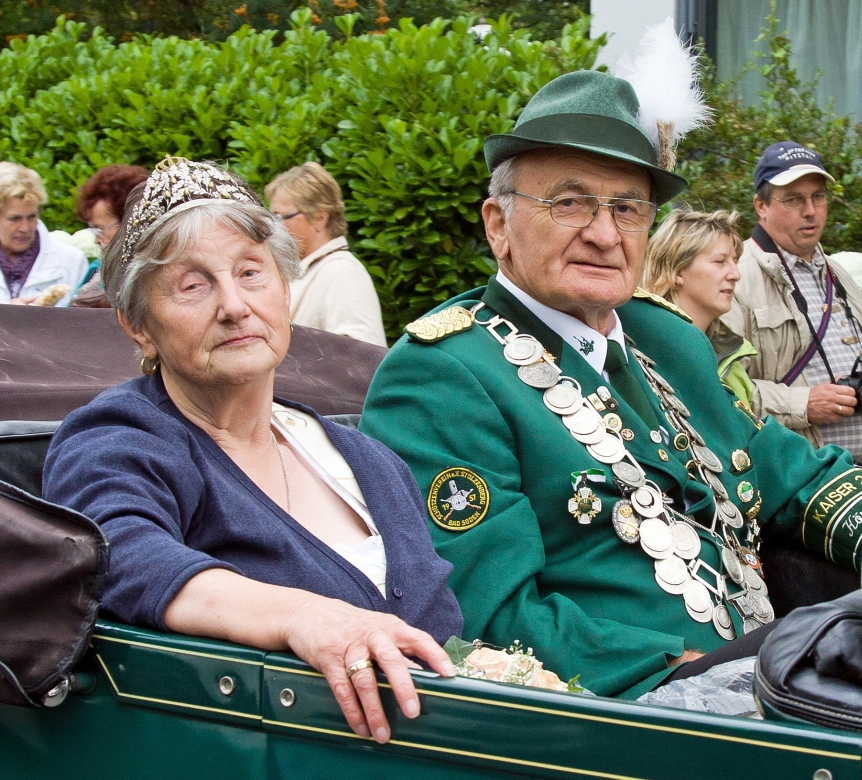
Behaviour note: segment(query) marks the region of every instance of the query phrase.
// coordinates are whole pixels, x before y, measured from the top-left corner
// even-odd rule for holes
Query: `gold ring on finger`
[[[373,667],[373,662],[369,659],[364,659],[347,666],[345,670],[348,678],[352,678],[353,675],[362,670]]]

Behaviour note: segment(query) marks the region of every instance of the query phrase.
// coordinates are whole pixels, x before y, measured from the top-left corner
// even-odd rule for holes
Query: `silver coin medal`
[[[586,449],[594,459],[602,463],[609,464],[613,464],[620,461],[625,457],[627,453],[624,442],[619,434],[611,430],[605,429],[605,434],[601,441],[594,444],[587,444]]]
[[[715,473],[722,473],[723,467],[719,459],[709,448],[704,445],[700,444],[695,441],[691,447],[693,453],[698,461],[709,470]]]
[[[573,379],[569,377],[561,377],[555,385],[544,391],[543,400],[547,408],[558,415],[562,416],[574,413],[582,406],[583,398],[579,384]]]
[[[767,586],[763,580],[752,567],[745,563],[741,563],[743,578],[752,590],[756,591],[765,596],[768,594]]]
[[[732,581],[738,585],[742,585],[744,578],[743,565],[734,551],[729,547],[725,545],[722,549],[721,554],[722,561],[725,571]]]
[[[712,622],[718,634],[725,640],[731,640],[736,638],[736,632],[731,617],[730,612],[724,604],[719,604],[714,609],[712,615]]]
[[[713,492],[717,500],[727,500],[729,496],[728,491],[715,473],[705,468],[703,475],[703,479]]]
[[[684,561],[673,555],[664,559],[656,560],[654,565],[656,582],[665,592],[675,595],[682,595],[688,588],[691,578],[687,567]]]
[[[670,527],[675,549],[675,555],[684,560],[694,560],[700,553],[702,546],[701,540],[696,531],[687,524],[683,522],[675,522]]]
[[[646,482],[645,476],[641,470],[632,464],[620,461],[612,465],[612,471],[617,481],[629,488],[638,488],[644,486]]]
[[[696,621],[702,623],[712,622],[714,606],[709,591],[704,584],[692,578],[682,594],[685,603],[685,607],[690,617]]]
[[[669,526],[662,520],[658,518],[645,518],[640,525],[640,543],[643,550],[651,557],[658,560],[668,558],[674,554],[674,543]]]
[[[737,529],[741,528],[744,524],[744,519],[740,511],[732,501],[728,500],[724,500],[717,498],[716,502],[719,518],[727,525],[732,528]]]
[[[529,386],[539,389],[545,389],[553,387],[557,382],[561,372],[557,367],[543,360],[526,365],[520,365],[518,369],[518,376],[520,380]]]
[[[506,340],[504,347],[504,356],[507,361],[515,365],[526,365],[534,363],[541,359],[544,349],[539,341],[532,336],[524,334],[518,334]]]
[[[748,594],[748,602],[756,617],[760,622],[764,624],[772,622],[775,617],[774,611],[768,599],[762,593],[752,590]]]
[[[629,497],[636,511],[642,516],[646,518],[653,518],[659,516],[664,510],[664,506],[661,492],[655,487],[649,484],[645,484],[633,491]]]
[[[605,425],[599,413],[588,403],[582,402],[581,407],[574,413],[562,416],[562,422],[578,442],[586,445],[595,444],[602,441],[607,436]]]

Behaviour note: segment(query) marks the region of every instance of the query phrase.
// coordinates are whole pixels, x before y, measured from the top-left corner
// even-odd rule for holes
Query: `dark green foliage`
[[[577,21],[577,5],[588,11],[589,0],[515,0],[511,3],[500,0],[331,0],[10,0],[0,4],[0,46],[12,39],[48,33],[53,27],[55,18],[61,14],[72,20],[100,27],[117,41],[130,40],[136,33],[222,41],[245,24],[259,31],[270,30],[284,32],[291,29],[290,16],[293,11],[307,6],[312,11],[314,23],[334,37],[339,37],[337,18],[346,14],[358,14],[354,26],[356,34],[398,26],[400,18],[411,18],[418,27],[440,17],[451,19],[461,15],[477,14],[495,18],[504,13],[516,13],[516,27],[531,27],[535,38],[544,39],[559,36],[565,24]]]
[[[860,165],[862,158],[862,124],[853,129],[848,118],[837,118],[830,110],[817,107],[813,84],[802,84],[789,62],[791,43],[785,33],[779,31],[778,22],[773,13],[759,39],[768,41],[768,50],[748,66],[761,74],[767,83],[758,106],[746,106],[737,98],[736,81],[717,83],[711,70],[705,83],[709,103],[715,110],[714,124],[690,135],[681,146],[677,170],[689,179],[691,187],[682,198],[698,209],[734,208],[741,212],[743,234],[746,238],[756,221],[752,203],[754,170],[758,159],[768,144],[783,140],[794,140],[819,152],[827,168],[839,182],[831,187],[836,194],[822,241],[827,251],[856,250],[862,247],[862,215],[858,206],[862,200],[862,183]]]
[[[376,280],[389,337],[398,336],[404,324],[447,298],[482,283],[494,267],[479,214],[488,179],[481,144],[489,133],[508,132],[531,94],[562,71],[591,66],[604,39],[588,41],[588,19],[571,26],[556,41],[537,42],[502,18],[482,44],[466,31],[473,20],[465,18],[418,27],[403,19],[398,28],[374,35],[353,35],[358,15],[340,16],[338,41],[313,24],[309,8],[293,13],[293,27],[278,44],[274,33],[242,29],[221,43],[171,38],[139,38],[116,46],[97,30],[87,39],[85,25],[62,21],[51,34],[16,42],[0,53],[0,157],[33,167],[44,177],[51,201],[43,216],[50,228],[77,229],[73,200],[76,188],[99,167],[116,161],[151,167],[166,153],[225,162],[259,188],[284,169],[308,159],[318,160],[331,171],[344,189],[351,243]]]
[[[513,17],[513,25],[518,28],[522,27],[529,28],[535,37],[541,39],[550,39],[558,36],[566,24],[573,23],[590,11],[590,0],[466,0],[467,11],[489,18],[496,18],[505,13]]]

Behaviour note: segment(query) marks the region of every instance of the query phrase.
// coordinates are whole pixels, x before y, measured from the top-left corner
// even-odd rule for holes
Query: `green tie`
[[[629,365],[623,350],[616,341],[609,339],[607,343],[607,353],[604,366],[614,390],[621,396],[651,430],[658,430],[659,423],[642,387],[638,381]]]

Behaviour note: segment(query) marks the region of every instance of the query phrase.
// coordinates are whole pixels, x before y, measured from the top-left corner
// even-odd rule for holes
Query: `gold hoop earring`
[[[158,356],[152,359],[150,363],[148,363],[149,358],[145,355],[141,360],[140,366],[143,373],[148,376],[153,375],[158,370],[160,363]]]

